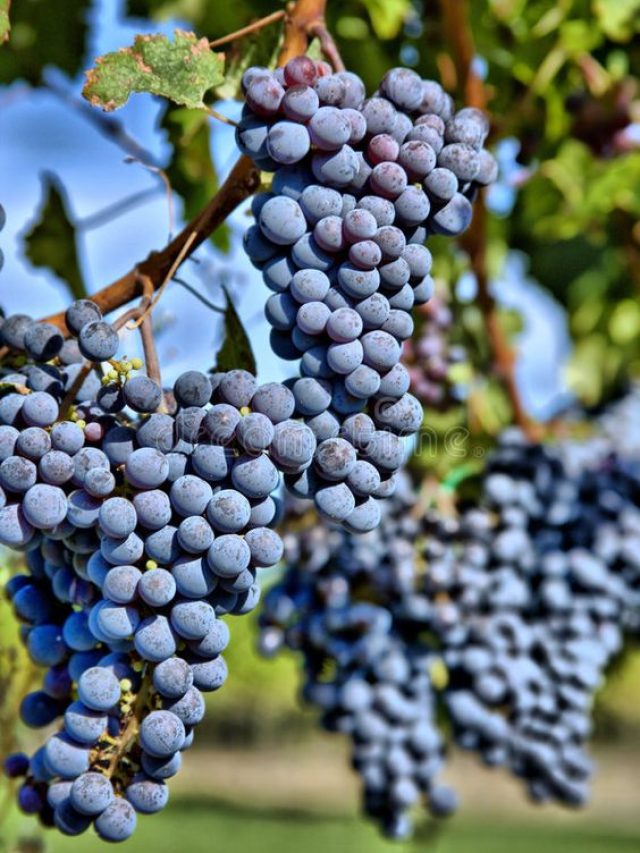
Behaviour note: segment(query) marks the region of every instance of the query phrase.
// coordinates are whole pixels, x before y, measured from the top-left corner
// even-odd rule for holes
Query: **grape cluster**
[[[402,360],[408,371],[410,379],[410,389],[416,397],[425,407],[444,411],[464,399],[466,394],[466,387],[455,377],[455,367],[466,362],[467,354],[464,347],[451,342],[453,314],[443,295],[437,293],[429,302],[418,309],[418,324],[414,337],[406,342],[403,349]]]
[[[409,390],[409,374],[400,361],[402,345],[413,333],[412,307],[428,302],[433,291],[431,252],[423,245],[430,233],[457,235],[469,225],[475,191],[495,178],[495,160],[482,146],[489,130],[486,116],[473,108],[454,113],[452,100],[435,81],[424,81],[412,70],[397,68],[387,72],[375,97],[366,99],[363,82],[350,72],[331,73],[328,65],[297,56],[280,69],[249,68],[243,79],[246,103],[237,134],[238,147],[262,169],[274,173],[270,191],[258,195],[252,204],[256,222],[245,234],[245,249],[273,293],[265,305],[274,351],[284,358],[300,361],[301,378],[292,383],[297,414],[305,419],[318,440],[313,475],[287,481],[295,496],[314,497],[319,513],[357,533],[375,528],[381,515],[377,500],[393,492],[393,475],[403,462],[403,437],[416,432],[422,423],[422,407]]]
[[[567,441],[551,447],[528,443],[518,431],[506,431],[481,480],[477,500],[456,517],[416,509],[409,493],[397,492],[384,509],[379,529],[358,537],[319,525],[303,534],[301,549],[293,550],[284,582],[267,593],[262,621],[262,649],[269,654],[283,643],[303,653],[306,677],[323,681],[319,661],[330,662],[339,679],[350,677],[353,654],[362,673],[361,657],[350,649],[376,640],[332,634],[342,623],[332,619],[327,590],[336,590],[353,612],[375,610],[377,629],[368,629],[371,637],[384,630],[408,660],[422,660],[420,672],[429,674],[429,687],[447,713],[457,746],[477,752],[488,767],[502,766],[523,782],[531,799],[580,806],[587,801],[591,763],[584,749],[592,729],[591,710],[594,694],[603,681],[606,668],[622,647],[625,632],[637,635],[640,625],[640,471],[637,437],[633,454],[620,458],[606,430],[624,431],[614,413],[606,417],[601,435],[586,442]],[[406,666],[402,689],[411,690],[416,675]],[[392,746],[387,743],[377,760],[388,761]],[[426,721],[432,720],[433,698],[425,703]],[[305,691],[320,706],[325,693]],[[349,723],[338,729],[358,738]],[[622,411],[634,412],[634,401],[626,401]],[[373,686],[376,678],[367,670],[364,679]]]
[[[619,457],[636,462],[640,461],[640,442],[638,438],[637,426],[640,416],[640,385],[634,384],[623,397],[601,414],[598,420],[600,429],[609,445],[615,448]]]
[[[423,798],[433,816],[446,817],[458,807],[456,793],[436,780],[445,760],[444,744],[436,723],[436,693],[433,682],[439,662],[438,653],[427,644],[405,637],[389,604],[412,586],[414,575],[412,542],[420,532],[420,523],[410,514],[415,499],[408,481],[401,476],[398,491],[384,506],[380,526],[367,534],[347,536],[344,531],[318,524],[285,538],[285,555],[290,567],[282,582],[267,592],[260,618],[260,649],[270,657],[284,644],[302,656],[304,663],[303,699],[320,710],[323,728],[349,736],[351,743],[351,761],[362,782],[364,812],[378,823],[386,835],[399,840],[411,835],[410,809]]]
[[[556,800],[567,805],[582,805],[587,799],[591,764],[583,749],[591,730],[590,713],[594,691],[601,685],[606,666],[622,647],[623,631],[638,620],[640,566],[632,548],[640,529],[640,474],[609,453],[603,457],[601,444],[579,448],[568,444],[553,450],[526,443],[519,434],[508,433],[489,467],[480,506],[464,513],[458,522],[438,526],[424,553],[431,567],[416,597],[408,601],[408,613],[430,607],[432,628],[440,638],[449,675],[446,703],[459,745],[479,752],[487,764],[505,766],[523,781],[535,801]]]
[[[219,689],[228,674],[222,654],[230,637],[223,616],[248,614],[259,602],[258,570],[273,566],[282,557],[282,541],[272,527],[279,509],[273,497],[282,472],[310,465],[316,444],[310,428],[293,419],[294,393],[278,383],[261,385],[243,369],[211,374],[188,370],[166,394],[154,380],[134,373],[133,363],[114,360],[119,339],[111,326],[95,316],[96,306],[88,301],[72,304],[65,319],[89,365],[109,360],[93,398],[72,405],[72,420],[65,416],[69,395],[82,393],[65,374],[64,340],[57,328],[14,316],[7,319],[0,332],[11,353],[3,376],[0,403],[0,543],[25,552],[30,574],[13,577],[8,590],[17,616],[23,623],[22,638],[34,663],[47,668],[41,688],[24,698],[20,713],[27,726],[44,727],[62,717],[61,726],[32,757],[10,756],[6,772],[25,779],[17,797],[22,808],[68,834],[78,834],[93,823],[100,837],[117,842],[132,835],[138,813],[152,813],[167,804],[166,779],[178,772],[181,752],[192,743],[193,729],[205,713],[202,693]]]

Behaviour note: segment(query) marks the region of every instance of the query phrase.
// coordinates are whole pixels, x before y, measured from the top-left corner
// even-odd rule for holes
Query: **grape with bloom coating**
[[[0,539],[28,551],[28,567],[56,606],[42,610],[29,591],[16,591],[15,612],[38,619],[23,632],[33,660],[49,666],[44,703],[29,699],[25,712],[33,721],[68,711],[61,730],[32,762],[33,778],[45,786],[52,771],[73,782],[78,793],[71,805],[62,797],[42,816],[73,835],[86,829],[91,814],[101,837],[114,840],[129,837],[135,824],[135,810],[152,813],[167,802],[163,780],[178,770],[180,749],[189,745],[204,709],[200,690],[216,690],[226,679],[226,664],[219,656],[229,638],[222,616],[249,612],[259,601],[257,570],[274,564],[282,554],[282,540],[268,528],[278,513],[271,495],[282,471],[296,493],[314,498],[321,512],[355,532],[368,531],[379,522],[379,500],[391,494],[404,451],[400,437],[419,427],[418,409],[405,389],[407,374],[399,365],[400,345],[412,332],[408,311],[431,295],[430,254],[419,245],[428,232],[457,233],[468,223],[471,198],[494,172],[494,163],[482,148],[487,128],[478,113],[454,114],[449,96],[411,71],[396,68],[385,76],[378,95],[366,102],[363,82],[348,72],[333,73],[327,64],[298,56],[277,72],[252,67],[242,78],[247,101],[237,133],[239,144],[261,170],[275,171],[271,187],[251,205],[258,222],[247,234],[246,249],[274,294],[267,307],[279,353],[302,362],[300,379],[261,387],[247,370],[208,374],[189,370],[165,393],[134,360],[115,361],[119,336],[91,301],[77,302],[67,314],[67,328],[80,339],[63,345],[57,328],[14,317],[3,324],[2,339],[28,363],[10,378],[29,393],[6,393],[0,401],[3,487],[0,496]],[[103,761],[106,741],[117,744],[142,680],[153,677],[158,694],[142,722],[171,713],[183,726],[182,736],[158,752],[152,731],[142,732],[141,758],[112,789],[103,776],[92,780],[94,758]],[[68,414],[63,399],[81,369],[81,357],[104,364],[106,383],[99,389],[94,368]],[[48,798],[28,781],[20,797],[36,811]],[[395,804],[409,804],[415,790],[403,780],[390,786]],[[170,660],[188,674],[171,687],[159,674]],[[405,705],[383,692],[376,703],[401,715]],[[392,758],[396,775],[405,773],[407,751],[399,746]],[[376,729],[374,713],[357,724],[362,732]],[[399,835],[402,822],[395,811],[384,819]],[[403,669],[389,664],[393,684],[400,683]],[[448,196],[432,175],[456,185]],[[345,705],[357,701],[357,690],[346,691]],[[79,700],[69,705],[79,680]],[[18,464],[29,474],[20,483]]]

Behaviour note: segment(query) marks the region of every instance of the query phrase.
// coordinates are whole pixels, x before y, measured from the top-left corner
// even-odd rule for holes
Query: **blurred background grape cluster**
[[[490,142],[500,164],[500,179],[487,195],[483,230],[452,246],[433,239],[440,316],[420,316],[417,323],[442,323],[457,354],[446,365],[456,403],[445,410],[425,390],[423,400],[432,440],[420,444],[411,463],[425,481],[454,486],[481,466],[485,450],[512,418],[511,404],[491,365],[491,350],[478,301],[478,274],[487,276],[516,358],[516,379],[528,414],[546,422],[582,406],[595,413],[624,393],[640,375],[640,0],[455,0],[329,0],[327,19],[348,68],[360,75],[371,89],[388,68],[401,63],[438,80],[461,101],[481,86],[493,121]],[[0,304],[5,313],[37,309],[43,315],[111,281],[180,228],[213,194],[235,160],[233,128],[194,112],[139,95],[112,119],[95,115],[79,97],[83,72],[98,55],[130,42],[136,33],[191,29],[213,40],[281,7],[272,0],[237,0],[232,4],[201,0],[70,0],[14,2],[12,41],[0,49],[0,199],[8,214],[1,240]],[[291,850],[383,851],[388,845],[356,820],[356,783],[347,773],[341,745],[317,733],[312,714],[297,705],[297,661],[285,655],[267,663],[255,652],[255,624],[247,618],[234,624],[228,659],[231,676],[225,689],[212,697],[198,741],[172,791],[173,807],[140,830],[130,849],[174,850],[179,842],[198,852],[218,843],[224,851]],[[450,771],[466,802],[461,819],[438,836],[426,825],[414,842],[416,850],[436,843],[439,851],[563,850],[600,851],[639,849],[640,654],[629,648],[597,699],[595,753],[600,766],[591,809],[580,816],[528,807],[510,782],[474,768],[470,760],[456,756]],[[182,286],[171,287],[154,319],[167,381],[189,366],[210,367],[220,340],[220,316],[195,299],[221,306],[228,288],[259,359],[260,381],[286,378],[289,370],[268,351],[268,328],[261,309],[268,291],[242,254],[241,236],[249,221],[246,206],[230,217],[182,273]],[[29,732],[15,722],[18,699],[35,675],[18,644],[18,628],[4,599],[0,603],[0,752],[31,745]],[[29,820],[10,810],[8,792],[0,786],[0,849],[37,850],[41,844]],[[230,49],[231,65],[267,64],[276,56],[278,27]],[[218,110],[237,119],[236,87],[228,79],[216,93]],[[11,575],[16,557],[3,552],[0,585]],[[52,850],[70,850],[75,842],[56,837],[45,843]],[[462,79],[460,55],[471,57],[473,74]],[[443,437],[461,429],[454,455]],[[83,850],[101,843],[82,838]]]

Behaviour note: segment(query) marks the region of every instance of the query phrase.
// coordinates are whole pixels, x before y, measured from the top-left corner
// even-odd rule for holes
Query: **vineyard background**
[[[640,377],[640,3],[576,0],[566,2],[350,0],[328,5],[328,22],[347,65],[372,87],[388,67],[403,62],[426,76],[441,75],[453,90],[483,85],[494,121],[492,135],[502,176],[488,196],[487,270],[499,301],[499,315],[517,354],[516,377],[524,405],[532,416],[547,420],[578,401],[596,410],[621,392],[630,377]],[[46,2],[15,3],[12,43],[0,48],[0,183],[8,220],[1,242],[6,262],[0,278],[0,304],[6,314],[23,310],[45,315],[62,308],[70,296],[95,291],[158,246],[211,196],[234,162],[233,128],[139,94],[111,120],[91,111],[79,98],[83,71],[100,55],[130,42],[135,33],[192,29],[214,40],[275,9],[272,1],[240,0],[229,5],[198,0],[131,0],[120,3],[69,0],[55,16]],[[267,663],[256,654],[254,619],[237,620],[227,657],[231,674],[225,689],[211,697],[198,740],[172,790],[172,808],[142,824],[129,849],[206,850],[217,841],[227,851],[348,849],[373,853],[391,848],[356,818],[357,792],[338,742],[315,731],[312,713],[298,707],[296,664],[288,655]],[[465,802],[456,823],[436,831],[425,825],[409,848],[481,853],[485,850],[631,851],[639,845],[640,653],[630,648],[598,698],[595,752],[599,765],[590,810],[576,815],[550,807],[534,810],[509,779],[476,767],[473,759],[457,755],[450,772]],[[262,381],[286,378],[289,369],[271,353],[261,307],[268,291],[241,252],[241,235],[249,220],[246,205],[231,216],[183,272],[187,287],[171,287],[155,317],[160,355],[169,382],[197,358],[208,368],[221,333],[219,316],[197,304],[189,286],[219,305],[226,285],[252,340]],[[440,439],[412,460],[417,471],[444,479],[477,460],[512,415],[501,383],[483,379],[466,363],[460,373],[474,387],[470,410],[476,428],[459,460],[450,460]],[[456,283],[451,296],[457,326],[477,369],[490,362],[489,344],[474,297],[473,252],[441,245],[438,252],[437,280]],[[3,754],[18,745],[31,746],[31,734],[16,722],[17,697],[31,674],[7,603],[0,603],[0,746]],[[41,842],[32,821],[13,810],[5,781],[0,786],[0,849],[37,850]],[[97,838],[47,838],[48,850],[99,849]],[[432,424],[438,438],[463,422],[462,407],[444,418],[433,412]],[[233,118],[240,114],[230,83],[224,83],[215,108]],[[253,63],[267,60],[277,45],[264,34],[251,45]],[[473,50],[472,77],[461,79],[461,51]],[[174,192],[171,206],[157,168],[164,168]],[[9,578],[12,558],[4,551],[0,580]]]

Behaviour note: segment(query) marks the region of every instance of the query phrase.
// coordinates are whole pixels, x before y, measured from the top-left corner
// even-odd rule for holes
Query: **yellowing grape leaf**
[[[206,38],[199,39],[192,33],[176,30],[173,42],[163,35],[151,35],[137,36],[133,46],[99,57],[94,68],[88,71],[83,94],[88,101],[106,111],[112,111],[124,105],[133,93],[149,93],[163,97],[188,108],[204,108],[203,98],[206,92],[223,81],[224,54],[212,52]]]

